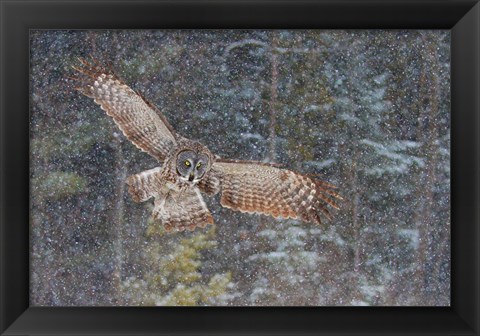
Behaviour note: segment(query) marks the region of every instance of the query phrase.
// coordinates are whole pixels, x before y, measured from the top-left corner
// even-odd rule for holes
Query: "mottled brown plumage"
[[[85,95],[93,99],[115,122],[127,138],[140,149],[148,153],[161,162],[176,143],[175,133],[165,118],[161,118],[161,113],[138,94],[121,81],[120,79],[106,69],[98,65],[81,60],[82,67],[75,68],[80,76],[77,79],[76,88]]]
[[[278,167],[246,163],[224,163],[218,160],[212,168],[216,175],[221,176],[221,205],[238,211],[253,213],[261,213],[275,217],[299,219],[308,222],[314,222],[320,224],[321,220],[317,212],[322,212],[326,217],[330,217],[326,204],[338,209],[337,205],[331,198],[341,198],[334,190],[333,186],[289,170],[277,168]]]
[[[205,204],[201,193],[211,196],[221,192],[221,206],[244,212],[265,214],[278,218],[290,218],[321,224],[320,213],[330,219],[329,206],[339,209],[334,199],[341,199],[332,185],[293,171],[281,168],[276,164],[251,161],[227,160],[215,156],[202,144],[185,138],[176,133],[165,117],[156,107],[130,88],[109,70],[95,62],[80,60],[81,66],[76,68],[78,77],[74,78],[78,90],[95,101],[115,121],[126,137],[140,149],[146,152],[158,160],[162,166],[131,176],[127,179],[128,190],[135,202],[143,202],[154,197],[153,217],[161,221],[167,231],[181,231],[213,224],[213,218]]]

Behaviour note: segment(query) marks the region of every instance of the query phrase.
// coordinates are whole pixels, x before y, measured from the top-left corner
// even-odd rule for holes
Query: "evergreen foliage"
[[[447,31],[303,31],[217,30],[100,31],[32,30],[31,35],[31,304],[35,306],[117,305],[450,305],[450,37]],[[161,109],[175,129],[184,136],[201,141],[214,153],[226,158],[274,161],[337,185],[345,200],[332,219],[321,226],[236,212],[220,207],[218,196],[206,201],[215,219],[215,229],[167,235],[161,226],[150,219],[150,205],[133,203],[125,189],[125,177],[156,166],[155,160],[134,148],[95,103],[74,91],[67,79],[77,58],[91,55],[111,65],[117,75]]]

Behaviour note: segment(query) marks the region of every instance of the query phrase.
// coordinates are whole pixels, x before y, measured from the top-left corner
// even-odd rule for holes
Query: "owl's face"
[[[195,183],[199,181],[205,174],[209,165],[209,159],[208,155],[190,150],[186,150],[181,152],[177,155],[176,166],[176,170],[178,174],[182,180],[187,181],[191,183]]]

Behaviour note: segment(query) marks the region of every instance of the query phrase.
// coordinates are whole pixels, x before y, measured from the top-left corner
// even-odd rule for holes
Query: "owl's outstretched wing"
[[[237,162],[217,160],[212,167],[212,172],[220,179],[221,199],[221,206],[235,210],[252,213],[260,213],[277,217],[298,219],[308,222],[321,223],[320,213],[330,219],[330,213],[327,206],[339,209],[334,199],[341,199],[333,186],[325,182],[285,169],[281,169],[271,165],[245,161]]]
[[[133,90],[117,77],[108,69],[94,61],[90,62],[79,58],[81,65],[73,68],[77,71],[77,76],[73,78],[77,89],[85,95],[92,98],[115,122],[119,127],[125,136],[137,147],[160,161],[164,161],[165,157],[171,148],[176,142],[176,133],[163,114],[153,105]]]

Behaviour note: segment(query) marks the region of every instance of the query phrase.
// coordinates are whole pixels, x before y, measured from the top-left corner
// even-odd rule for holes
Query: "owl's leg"
[[[167,232],[172,231],[175,227],[176,231],[183,231],[185,227],[173,224],[172,219],[182,211],[176,199],[180,193],[174,191],[170,189],[170,190],[160,194],[155,197],[153,213],[152,214],[154,219],[159,220],[164,226]]]
[[[154,208],[152,214],[153,218],[162,221],[162,219],[166,217],[167,215],[165,208],[166,198],[167,197],[160,197],[162,196],[155,198],[154,204]]]
[[[167,196],[168,201],[171,208],[176,211],[180,211],[181,209],[178,201],[176,200],[181,198],[181,191],[180,193],[176,192],[169,192]]]

